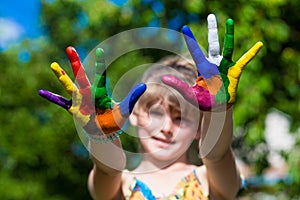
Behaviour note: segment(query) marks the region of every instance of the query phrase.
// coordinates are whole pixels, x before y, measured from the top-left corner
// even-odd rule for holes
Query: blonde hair
[[[152,65],[148,69],[143,75],[141,81],[147,84],[147,89],[145,93],[141,96],[139,100],[135,106],[135,111],[141,108],[146,111],[154,104],[158,102],[163,102],[171,108],[180,108],[180,105],[185,101],[181,95],[174,89],[162,83],[161,79],[163,75],[172,75],[177,77],[191,85],[194,84],[197,77],[197,72],[196,67],[189,62],[189,60],[179,56],[168,56],[157,63]],[[192,109],[184,109],[183,115],[188,113],[188,110]]]
[[[157,63],[150,67],[144,74],[142,78],[142,82],[149,82],[149,80],[153,80],[156,76],[156,81],[160,82],[161,76],[161,75],[170,74],[177,76],[182,76],[178,78],[182,78],[188,83],[192,85],[197,77],[197,71],[196,67],[192,64],[192,62],[189,58],[178,56],[169,56],[164,58]],[[174,70],[178,72],[174,74]]]

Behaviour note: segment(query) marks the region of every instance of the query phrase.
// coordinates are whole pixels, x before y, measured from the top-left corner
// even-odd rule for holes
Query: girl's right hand
[[[96,51],[96,62],[95,64],[96,70],[93,84],[91,86],[76,50],[72,47],[68,47],[66,51],[72,67],[75,78],[79,88],[75,85],[63,69],[55,62],[51,64],[51,68],[66,91],[72,96],[71,101],[61,96],[43,89],[39,90],[39,95],[52,102],[64,108],[70,112],[78,123],[82,126],[89,135],[104,135],[107,137],[100,137],[101,142],[107,142],[115,139],[118,134],[114,134],[121,129],[131,112],[136,102],[146,89],[146,85],[142,83],[137,84],[119,104],[112,105],[112,99],[108,96],[106,88],[106,74],[104,56],[103,50],[99,48]],[[101,71],[105,71],[102,74]]]

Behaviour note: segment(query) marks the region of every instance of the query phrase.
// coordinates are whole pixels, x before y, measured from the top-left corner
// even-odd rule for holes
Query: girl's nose
[[[162,130],[161,129],[162,133],[163,133],[167,135],[169,135],[173,134],[173,130],[174,126],[173,121],[169,116],[167,116],[163,119],[165,120],[161,123],[163,123]]]

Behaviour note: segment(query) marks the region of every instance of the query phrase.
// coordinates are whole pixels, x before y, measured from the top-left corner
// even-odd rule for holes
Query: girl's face
[[[136,117],[138,127],[138,133],[140,140],[145,152],[151,156],[155,159],[163,161],[174,161],[178,159],[182,156],[186,156],[186,152],[194,138],[195,138],[199,129],[198,124],[200,118],[196,119],[199,113],[194,113],[191,111],[183,116],[182,117],[180,109],[169,106],[159,102],[150,107],[148,111],[140,110],[139,113]]]

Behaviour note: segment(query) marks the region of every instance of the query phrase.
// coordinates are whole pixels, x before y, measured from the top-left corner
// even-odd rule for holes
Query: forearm
[[[89,190],[91,194],[94,199],[120,199],[121,192],[120,191],[122,171],[125,167],[126,161],[126,157],[123,151],[120,140],[118,139],[110,143],[106,144],[100,144],[89,142],[89,148],[94,165],[89,177],[88,184]]]
[[[96,164],[95,164],[92,169],[89,176],[88,181],[88,187],[90,194],[94,200],[99,200],[105,199],[109,200],[116,199],[121,199],[122,194],[121,189],[121,179],[122,173],[120,172],[113,174],[106,174],[102,169],[98,168]]]
[[[228,108],[226,111],[218,112],[204,112],[202,121],[201,130],[201,138],[199,144],[199,148],[201,157],[210,160],[217,160],[221,159],[231,146],[233,130],[232,108]]]
[[[209,160],[204,158],[203,162],[206,168],[207,174],[207,178],[209,186],[209,193],[211,198],[214,199],[226,199],[230,200],[234,199],[240,187],[241,183],[239,172],[237,168],[232,150],[230,147],[226,153],[225,153],[223,157],[218,160],[214,161]]]
[[[207,171],[207,176],[210,188],[210,192],[211,196],[217,199],[233,199],[237,192],[239,188],[240,184],[240,180],[239,173],[237,169],[233,153],[231,148],[231,144],[233,132],[232,108],[229,108],[226,112],[210,113],[204,113],[203,117],[203,121],[202,134],[200,145],[200,153],[202,157],[203,162],[206,167]]]

